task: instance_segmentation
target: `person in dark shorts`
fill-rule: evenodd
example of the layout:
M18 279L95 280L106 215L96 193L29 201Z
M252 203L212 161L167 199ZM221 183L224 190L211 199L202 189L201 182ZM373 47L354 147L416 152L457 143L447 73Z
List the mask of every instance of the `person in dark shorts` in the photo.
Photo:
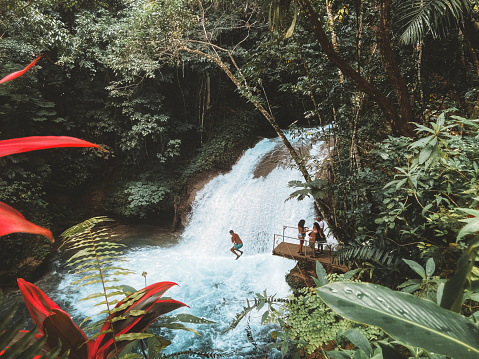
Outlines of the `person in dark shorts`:
M237 256L236 259L237 260L243 253L244 252L239 249L243 247L243 243L238 234L237 234L232 230L228 231L231 235L231 240L233 244L233 248L232 246L231 251L232 252ZM240 254L237 254L236 251L240 252Z
M325 224L324 220L322 215L318 215L316 218L317 223L318 221L319 228L318 233L316 239L317 244L318 242L318 251L320 251L319 255L320 254L323 254L323 244L322 242L326 241L324 230Z

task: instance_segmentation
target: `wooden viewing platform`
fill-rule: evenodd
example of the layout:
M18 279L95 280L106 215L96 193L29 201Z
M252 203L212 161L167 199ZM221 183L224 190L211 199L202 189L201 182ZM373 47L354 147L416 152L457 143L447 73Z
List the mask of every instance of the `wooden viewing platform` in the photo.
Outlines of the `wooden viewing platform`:
M292 228L297 231L297 227L283 226L283 234L274 234L273 246L273 250L272 254L275 255L298 261L319 261L325 268L329 272L333 270L345 273L350 269L344 265L340 265L333 262L333 256L334 250L338 245L335 243L326 241L320 242L323 246L323 253L322 253L316 249L316 253L319 257L312 257L314 251L308 246L309 242L306 238L304 241L303 250L304 256L302 256L298 253L300 241L299 239L294 237L285 235L285 230ZM315 242L315 246L317 247L317 242Z

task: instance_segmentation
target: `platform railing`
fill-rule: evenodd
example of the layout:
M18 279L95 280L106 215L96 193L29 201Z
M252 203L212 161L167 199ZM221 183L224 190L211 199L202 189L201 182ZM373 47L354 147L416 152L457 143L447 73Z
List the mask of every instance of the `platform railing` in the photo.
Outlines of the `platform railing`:
M298 242L298 247L300 244L300 239L296 237L293 237L285 235L285 233L286 229L291 228L297 230L297 227L287 226L283 225L282 234L274 234L273 243L273 251L279 244L280 243L285 241L285 238L293 240ZM304 243L303 247L305 248L305 255L307 255L307 249L310 248L309 244L312 243L316 244L317 243L324 245L330 250L331 253L332 249L332 244L328 243L326 240L320 241L311 241L307 238L303 239Z

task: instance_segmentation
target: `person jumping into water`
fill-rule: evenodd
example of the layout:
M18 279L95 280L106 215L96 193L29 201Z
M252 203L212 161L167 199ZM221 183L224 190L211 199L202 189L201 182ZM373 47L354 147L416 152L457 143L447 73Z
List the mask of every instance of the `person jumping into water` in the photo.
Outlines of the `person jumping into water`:
M233 246L231 249L231 253L232 252L237 256L236 259L237 260L243 253L244 252L239 249L243 247L243 243L238 234L234 233L233 229L228 232L231 234L231 240L234 245ZM236 252L236 250L241 253L238 255Z

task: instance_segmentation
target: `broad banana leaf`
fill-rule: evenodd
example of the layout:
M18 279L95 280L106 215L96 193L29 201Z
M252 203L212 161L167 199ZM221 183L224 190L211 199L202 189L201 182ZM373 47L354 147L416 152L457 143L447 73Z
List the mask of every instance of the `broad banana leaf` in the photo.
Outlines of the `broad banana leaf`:
M463 254L458 261L456 271L453 277L448 280L444 287L441 303L441 307L454 311L459 313L462 307L464 290L472 288L468 287L472 284L477 284L477 282L473 281L473 269L475 265L479 250L479 239L475 239L470 244L467 250Z
M458 359L475 359L479 357L479 327L464 317L447 309L442 308L431 301L419 298L406 293L394 291L384 287L367 283L350 283L340 282L326 285L316 289L320 297L336 312L353 321L378 326L395 338L407 344L425 349L432 352L449 356Z
M110 358L120 351L130 342L135 339L118 341L115 346L113 335L118 336L129 333L141 333L149 327L149 325L162 315L186 305L178 301L170 299L159 299L169 288L177 284L172 282L158 282L134 293L125 298L115 306L116 311L109 316L100 331L101 335L97 337L93 348L94 358L99 359L105 359ZM137 315L131 315L138 312L143 310L145 314ZM115 319L124 317L124 319L115 321ZM110 324L114 321L113 325Z

